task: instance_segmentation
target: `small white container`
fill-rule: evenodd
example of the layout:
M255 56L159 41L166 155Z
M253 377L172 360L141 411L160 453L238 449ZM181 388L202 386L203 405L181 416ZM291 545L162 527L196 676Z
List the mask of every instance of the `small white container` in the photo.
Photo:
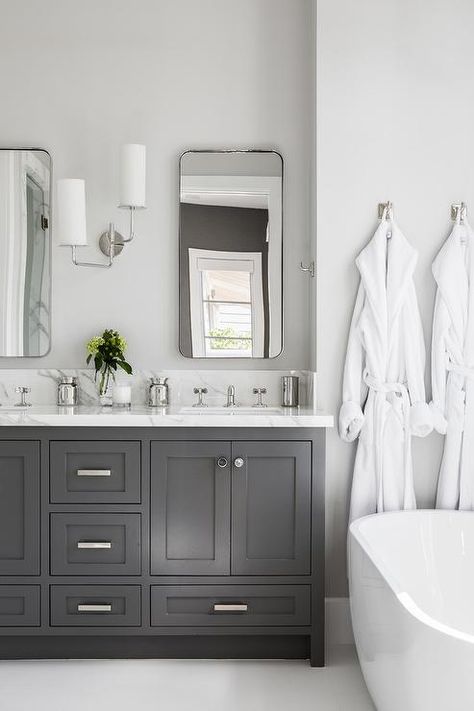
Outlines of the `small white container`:
M113 387L112 394L113 406L127 408L131 407L131 385L123 383L116 383Z

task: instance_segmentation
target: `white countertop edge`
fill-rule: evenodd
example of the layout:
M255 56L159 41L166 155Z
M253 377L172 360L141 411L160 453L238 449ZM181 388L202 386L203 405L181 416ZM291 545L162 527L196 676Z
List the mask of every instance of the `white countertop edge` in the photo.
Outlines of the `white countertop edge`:
M334 418L326 413L308 408L293 408L277 413L265 414L264 410L257 413L241 413L237 410L226 414L183 413L177 408L168 408L158 411L143 407L124 410L111 408L87 407L61 408L56 406L39 406L26 409L0 409L0 426L22 426L117 427L199 427L214 428L253 427L268 428L283 427L330 428L334 426Z

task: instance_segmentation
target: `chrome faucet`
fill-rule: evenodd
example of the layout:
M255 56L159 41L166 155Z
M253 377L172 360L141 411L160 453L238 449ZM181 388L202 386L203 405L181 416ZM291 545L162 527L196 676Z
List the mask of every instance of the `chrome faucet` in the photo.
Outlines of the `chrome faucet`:
M227 391L227 401L224 407L237 407L237 405L235 401L235 386L233 385L229 385Z
M32 405L32 403L26 400L27 394L31 392L31 387L21 386L15 387L15 392L20 394L20 402L15 404L15 407L28 407Z
M208 393L208 392L207 388L201 387L195 387L193 390L194 394L198 395L198 401L192 406L198 408L203 408L207 407L207 405L204 401L204 400L203 396Z

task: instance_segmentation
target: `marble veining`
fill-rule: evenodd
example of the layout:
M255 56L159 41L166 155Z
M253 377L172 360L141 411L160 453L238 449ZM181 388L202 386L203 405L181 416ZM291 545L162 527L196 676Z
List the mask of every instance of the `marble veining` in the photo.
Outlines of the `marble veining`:
M143 406L146 402L148 381L150 377L168 377L170 393L170 405L174 407L191 405L195 402L194 387L206 387L209 393L204 397L209 405L218 406L224 404L228 385L233 384L236 389L236 401L245 406L251 405L256 401L252 391L253 387L267 387L265 402L269 405L279 405L281 400L281 376L291 373L300 377L300 405L314 405L315 400L312 374L305 371L242 371L222 370L218 371L180 370L176 371L146 370L136 372L129 378L125 376L119 377L119 381L130 382L132 386L132 406ZM20 397L15 392L15 387L20 385L32 387L28 399L34 406L45 405L56 404L58 379L62 376L77 376L79 385L80 401L81 406L93 407L98 404L97 388L94 379L94 371L89 369L23 369L19 370L3 369L0 373L0 414L3 408L14 406Z
M154 411L146 407L134 407L130 410L115 408L88 407L84 406L73 407L39 406L22 409L18 408L0 408L0 426L74 426L171 427L289 427L298 428L305 427L316 428L333 426L333 417L327 414L307 407L283 409L268 415L262 410L240 412L236 409L230 413L223 410L223 414L206 414L204 410L193 413L182 413L179 408L165 408Z

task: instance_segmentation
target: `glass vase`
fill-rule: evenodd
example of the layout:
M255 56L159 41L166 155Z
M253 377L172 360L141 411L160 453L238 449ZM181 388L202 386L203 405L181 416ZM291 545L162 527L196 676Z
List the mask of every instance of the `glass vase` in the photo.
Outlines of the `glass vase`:
M112 393L112 379L110 371L108 369L103 372L101 372L99 377L98 384L98 390L99 402L101 407L112 407L113 402Z

